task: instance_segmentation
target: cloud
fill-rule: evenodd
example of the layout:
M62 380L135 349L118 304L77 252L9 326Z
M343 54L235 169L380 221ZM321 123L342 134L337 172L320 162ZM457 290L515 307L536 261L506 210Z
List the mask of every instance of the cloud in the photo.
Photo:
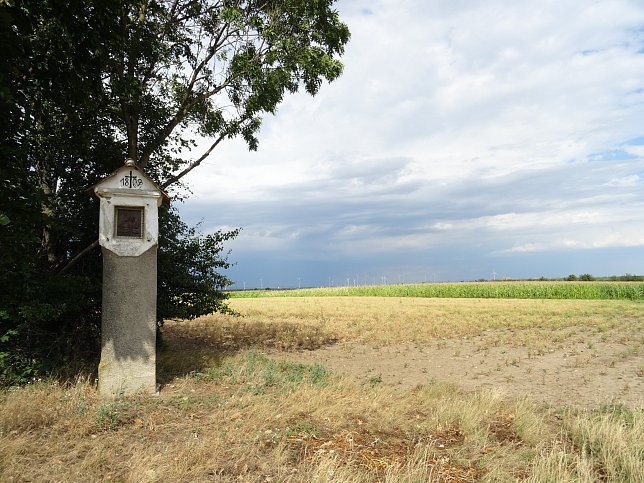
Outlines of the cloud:
M572 0L533 3L504 0L438 2L341 0L336 4L353 35L344 57L345 73L313 98L302 93L288 97L275 115L264 118L258 153L249 153L240 141L229 143L188 179L195 194L181 210L186 217L204 217L206 226L244 226L244 230L233 246L233 256L239 256L238 273L242 273L245 258L256 254L275 259L320 261L324 271L335 257L375 265L409 265L409 256L431 268L455 259L453 275L472 273L466 264L518 254L551 255L559 250L589 250L643 246L644 194L641 189L644 172L644 29L644 5L634 0L600 0L582 5ZM535 271L548 264L542 259L533 262ZM615 265L614 257L603 266L608 273ZM631 268L630 272L644 272L644 266Z
M644 157L644 145L625 145L623 148L625 152L632 155L637 157L642 158Z
M556 251L562 250L566 251L577 250L587 250L612 247L639 247L644 246L644 230L635 228L618 233L598 234L594 234L586 240L581 233L578 239L568 238L559 238L551 240L534 243L527 243L519 244L505 251L509 253L517 252L520 253L535 252Z
M640 175L634 174L618 178L613 178L605 184L606 186L619 187L630 187L637 186L641 181Z

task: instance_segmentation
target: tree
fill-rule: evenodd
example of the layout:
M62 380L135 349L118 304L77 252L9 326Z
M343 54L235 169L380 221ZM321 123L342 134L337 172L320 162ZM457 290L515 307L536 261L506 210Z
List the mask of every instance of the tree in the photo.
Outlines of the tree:
M93 352L100 311L100 252L96 250L97 206L83 191L118 167L126 154L163 188L171 190L176 200L184 196L181 178L201 164L226 139L242 137L251 149L257 149L262 114L275 112L284 95L302 88L315 95L324 80L333 81L343 70L339 59L350 33L332 8L333 0L148 0L91 2L87 0L17 0L0 3L0 100L3 111L0 179L0 371L1 380L19 380L46 368L54 353L72 357ZM181 222L176 211L170 210L161 214L159 261L159 317L194 317L214 309L225 310L221 290L229 282L216 271L229 265L221 253L224 243L238 232L219 232L205 237ZM191 157L197 135L211 140L209 148ZM81 351L73 341L92 339Z
M224 232L220 231L204 236L198 236L196 228L189 227L181 221L175 210L163 206L160 210L160 243L158 255L158 270L162 275L159 280L157 295L157 309L158 321L161 325L164 319L191 319L204 314L215 312L230 312L225 304L226 296L222 291L231 283L216 270L230 268L226 256L221 255L224 243L238 235L239 230Z
M122 4L117 19L120 44L111 53L107 68L106 91L118 113L115 122L127 136L128 154L140 167L152 170L164 188L176 182L202 162L220 142L227 138L242 136L251 150L257 148L257 134L263 113L274 113L286 92L296 92L301 85L312 95L317 93L323 80L332 81L340 75L343 65L335 58L342 53L349 36L348 27L339 21L337 12L330 8L334 0L254 0L246 1L176 0L161 2L141 0ZM191 147L195 133L213 139L210 148L191 161L172 156L178 149Z
M105 10L85 11L81 2L71 0L68 11L61 2L23 0L14 6L3 4L0 8L0 20L3 24L0 49L3 74L0 78L0 101L5 114L1 125L0 206L4 219L0 231L0 382L19 382L51 368L57 363L83 358L95 352L100 303L100 260L98 252L82 262L74 273L58 276L57 271L70 253L88 243L95 236L97 223L95 208L83 194L83 187L116 167L122 151L111 133L107 114L107 100L101 93L102 58L92 53L111 37L96 28L109 13ZM115 155L112 164L93 161L100 151L108 158Z

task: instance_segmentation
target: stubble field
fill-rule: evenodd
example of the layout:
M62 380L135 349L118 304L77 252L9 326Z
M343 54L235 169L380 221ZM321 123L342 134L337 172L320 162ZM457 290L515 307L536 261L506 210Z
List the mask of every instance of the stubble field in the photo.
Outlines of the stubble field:
M283 357L292 361L321 364L364 380L376 377L395 388L408 389L417 385L439 382L454 383L467 390L491 388L512 396L527 396L545 404L556 406L592 407L606 402L617 401L630 405L641 405L644 399L644 361L640 352L643 341L642 304L628 301L467 299L348 297L234 299L231 306L246 315L245 322L299 327L299 339L264 340L263 346L272 357ZM281 353L280 349L307 348L312 350Z
M92 481L108 479L120 481L619 481L644 481L644 312L641 300L536 300L351 297L233 298L230 305L244 317L213 315L193 321L168 321L162 329L163 349L159 351L158 366L162 386L159 396L140 395L105 401L98 398L93 381L84 379L71 383L42 382L2 392L0 403L0 480L7 481Z

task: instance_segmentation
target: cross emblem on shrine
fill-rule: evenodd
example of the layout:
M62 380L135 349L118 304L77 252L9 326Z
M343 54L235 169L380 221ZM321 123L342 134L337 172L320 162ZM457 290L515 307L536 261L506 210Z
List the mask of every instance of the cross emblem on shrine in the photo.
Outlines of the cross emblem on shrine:
M143 181L137 177L139 176L133 175L133 173L131 169L128 176L127 174L120 180L121 186L129 188L139 188L143 185Z

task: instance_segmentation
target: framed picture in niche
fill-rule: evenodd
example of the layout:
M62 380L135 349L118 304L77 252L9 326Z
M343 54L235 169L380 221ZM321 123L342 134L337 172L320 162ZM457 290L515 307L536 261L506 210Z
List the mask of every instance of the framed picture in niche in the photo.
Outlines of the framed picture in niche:
M143 227L144 220L143 211L143 207L115 207L115 216L116 220L115 224L116 230L115 237L138 238L142 238L144 230Z

